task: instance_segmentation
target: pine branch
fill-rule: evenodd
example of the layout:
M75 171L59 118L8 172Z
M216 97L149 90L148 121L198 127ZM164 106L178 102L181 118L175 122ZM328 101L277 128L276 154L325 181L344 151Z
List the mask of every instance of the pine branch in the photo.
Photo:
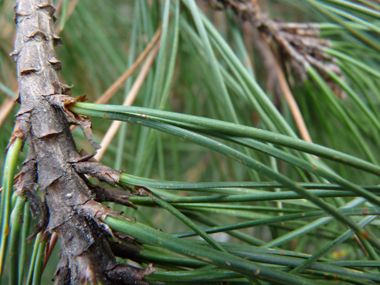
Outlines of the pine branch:
M84 282L108 284L146 284L141 281L143 276L154 271L150 266L143 270L117 263L108 239L112 233L105 231L97 217L110 215L118 217L117 213L95 201L96 195L117 202L120 197L113 197L111 191L101 195L92 189L102 190L90 185L84 174L92 175L113 185L118 182L121 173L101 164L88 161L92 156L83 157L78 153L69 128L69 123L80 124L87 139L96 147L91 137L91 123L87 117L76 115L67 110L66 106L77 101L69 96L71 88L59 82L57 72L61 67L61 62L55 57L54 46L61 43L61 39L54 34L54 8L51 0L19 0L15 9L16 34L15 48L11 55L17 64L20 110L16 115L17 119L11 142L18 137L29 143L30 149L22 170L17 177L17 193L25 193L32 203L34 212L42 214L35 233L42 232L42 236L53 232L57 233L61 248L60 260L56 273L56 284L80 284ZM35 193L38 187L44 192L44 201L40 201Z

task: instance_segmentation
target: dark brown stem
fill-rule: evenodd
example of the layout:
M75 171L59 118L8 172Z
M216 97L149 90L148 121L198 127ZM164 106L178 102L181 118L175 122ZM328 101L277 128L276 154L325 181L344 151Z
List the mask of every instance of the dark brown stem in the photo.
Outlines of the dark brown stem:
M59 82L56 71L61 68L60 61L55 58L54 45L60 44L60 38L54 34L54 8L51 0L19 0L15 9L16 35L14 51L12 55L17 65L20 109L17 115L17 120L13 138L20 137L28 141L30 148L27 161L18 177L18 191L25 192L27 197L31 200L36 212L41 214L42 218L37 231L53 232L57 234L61 249L61 257L56 274L56 284L81 284L85 283L118 284L146 284L140 279L154 270L150 267L142 270L117 263L108 240L107 233L96 218L100 215L117 215L117 213L95 201L95 197L101 194L94 192L84 174L92 175L113 185L118 182L120 173L99 163L85 161L77 150L69 128L69 123L80 124L88 140L96 146L91 139L91 124L88 118L70 113L65 106L77 101L69 96L70 88ZM37 189L36 182L45 195L42 202L35 193ZM112 192L105 192L104 199L111 200ZM113 197L117 200L125 197Z

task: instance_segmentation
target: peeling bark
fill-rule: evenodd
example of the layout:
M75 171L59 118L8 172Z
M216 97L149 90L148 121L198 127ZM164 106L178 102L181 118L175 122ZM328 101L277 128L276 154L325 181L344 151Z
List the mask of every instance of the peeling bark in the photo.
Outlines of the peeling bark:
M62 42L54 32L54 9L52 0L19 0L15 9L16 34L15 48L11 55L16 62L19 88L19 103L21 104L11 142L18 136L31 145L28 156L21 171L16 177L16 192L24 194L31 201L32 213L39 214L41 219L33 236L41 231L46 234L56 232L61 246L60 261L57 267L55 284L80 284L84 282L108 284L145 284L141 279L155 270L150 266L143 270L117 263L115 257L115 249L123 249L121 256L131 258L137 253L130 251L131 256L128 256L128 250L121 245L117 247L112 241L112 249L108 238L113 232L97 218L106 215L119 215L114 211L96 201L111 201L131 206L127 196L115 191L106 190L91 184L84 175L93 176L114 186L119 181L120 173L97 162L88 161L92 156L82 157L77 150L69 128L70 123L79 124L88 140L96 149L98 147L91 137L91 123L88 118L71 113L66 106L84 98L75 99L69 96L70 87L60 83L56 71L61 68L61 62L55 57L54 46ZM40 199L36 192L38 187L44 192L44 200Z

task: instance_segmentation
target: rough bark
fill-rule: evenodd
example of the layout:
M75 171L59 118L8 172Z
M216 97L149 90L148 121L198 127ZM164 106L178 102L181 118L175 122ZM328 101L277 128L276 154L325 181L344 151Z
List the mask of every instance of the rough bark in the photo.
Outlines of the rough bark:
M123 248L108 241L109 233L97 218L101 215L119 215L96 201L112 201L131 206L125 196L93 185L86 179L85 174L96 177L113 185L119 181L119 172L99 163L88 161L92 156L81 156L77 150L69 128L70 123L79 124L90 143L97 147L91 138L91 123L87 117L75 115L65 108L77 100L70 97L70 87L60 83L56 71L61 68L61 62L55 57L54 46L61 42L59 37L54 34L54 9L52 0L19 0L15 8L16 35L15 48L12 55L17 65L20 110L17 114L16 126L12 138L21 137L30 144L29 153L21 171L17 177L16 190L20 193L24 193L31 200L32 212L40 215L40 221L33 236L41 231L45 234L56 232L61 246L60 261L57 268L55 284L80 284L84 282L108 284L146 284L140 280L144 275L153 272L150 265L144 270L116 263L117 249ZM36 193L37 187L45 194L42 202ZM122 250L121 255L127 258L126 250Z

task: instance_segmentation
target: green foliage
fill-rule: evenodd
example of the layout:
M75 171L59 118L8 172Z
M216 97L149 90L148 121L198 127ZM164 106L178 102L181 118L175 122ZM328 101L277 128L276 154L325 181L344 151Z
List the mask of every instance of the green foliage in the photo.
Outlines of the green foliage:
M238 16L231 11L215 11L204 1L179 0L125 1L80 0L69 19L60 23L64 45L56 49L57 57L63 62L62 81L74 85L73 94L86 94L92 103L133 63L162 23L161 47L136 99L132 108L121 106L137 76L137 71L112 98L109 105L78 103L69 107L73 112L92 117L95 142L100 142L110 124L106 119L123 121L121 128L102 159L103 163L123 171L121 184L135 192L149 189L147 197L133 196L129 200L140 208L136 210L113 204L108 205L138 222L121 218L103 217L104 222L112 228L135 238L138 243L140 267L153 262L157 272L144 278L150 284L183 284L187 283L218 284L222 281L238 284L374 284L379 283L380 223L378 217L380 209L379 165L380 125L379 111L380 97L379 25L380 5L368 0L273 0L259 1L272 18L295 22L315 22L322 39L328 40L329 46L323 50L343 73L343 77L331 70L323 75L315 66L307 65L304 77L298 77L289 60L276 52L314 143L309 143L299 139L300 135L287 101L267 84L275 68L268 69L264 57L248 43L254 39L244 28ZM31 244L25 240L33 230L34 221L22 196L12 195L11 186L16 164L24 158L20 153L21 142L17 141L0 160L4 165L3 187L1 202L1 244L0 258L1 282L15 284L49 284L58 260L57 254L52 255L43 272L43 260L46 243L37 236ZM7 54L12 50L13 22L12 0L0 1L0 71L0 103L8 96L14 97L15 68ZM0 147L4 150L12 131L15 109L0 128ZM76 129L74 135L79 149L91 149L80 130ZM64 1L59 18L66 19L70 1ZM337 97L343 90L346 95L344 99Z

